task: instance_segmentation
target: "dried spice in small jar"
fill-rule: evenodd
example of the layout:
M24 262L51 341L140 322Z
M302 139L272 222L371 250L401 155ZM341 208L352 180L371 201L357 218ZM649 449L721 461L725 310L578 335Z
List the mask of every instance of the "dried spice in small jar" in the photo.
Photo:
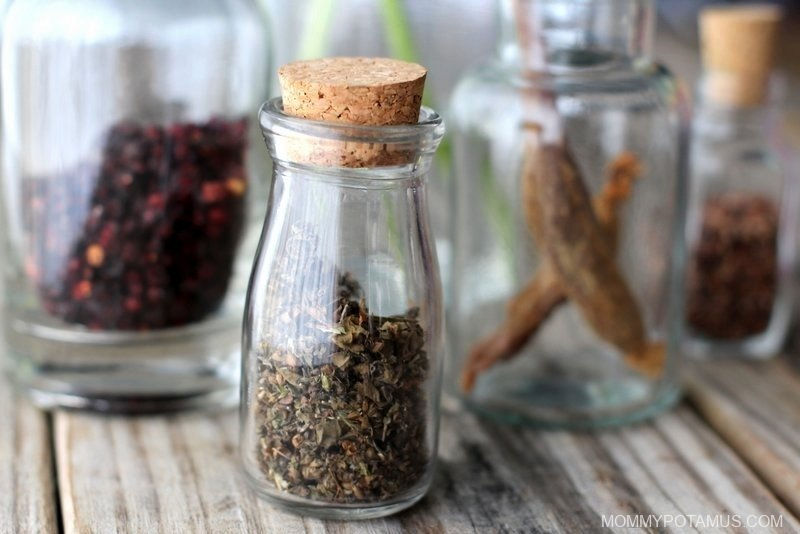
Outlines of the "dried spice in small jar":
M259 255L249 284L244 331L241 453L248 480L258 492L276 504L304 514L341 518L379 517L404 509L422 498L430 483L436 454L442 345L442 294L427 211L427 176L433 154L443 134L442 120L430 110L419 108L426 70L418 65L390 59L334 58L289 64L280 70L284 98L266 102L259 116L275 166L272 199Z
M687 252L685 333L683 347L687 354L702 357L724 356L729 357L766 358L777 355L783 347L792 312L791 274L795 260L795 226L798 204L794 190L795 173L789 172L793 165L783 147L779 102L770 96L771 75L782 12L776 5L755 6L711 6L701 12L700 21L704 69L692 124L688 214L686 229Z
M688 323L697 332L714 338L737 339L763 332L769 325L775 299L778 267L777 262L778 209L773 200L760 194L737 192L730 192L708 198L703 206L698 240L691 252L690 267L688 273Z
M99 166L80 165L68 176L26 179L25 204L29 248L26 263L27 275L36 282L46 311L67 322L81 324L95 330L149 330L182 325L203 319L222 303L232 274L235 253L244 225L247 179L245 170L246 120L214 120L202 124L180 123L164 126L124 122L113 126L105 137ZM64 235L65 229L76 231L75 235Z

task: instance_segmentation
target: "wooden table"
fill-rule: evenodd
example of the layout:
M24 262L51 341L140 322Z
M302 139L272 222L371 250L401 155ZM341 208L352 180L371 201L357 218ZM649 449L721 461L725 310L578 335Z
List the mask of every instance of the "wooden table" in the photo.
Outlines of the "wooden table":
M0 384L0 532L149 532L569 532L602 532L604 516L619 531L719 532L710 522L754 519L772 527L738 530L754 532L800 532L800 374L787 359L761 364L722 362L694 366L687 371L691 384L688 399L672 411L646 424L595 433L551 432L501 426L460 411L444 415L439 466L434 486L426 499L410 510L388 519L348 523L301 518L275 509L255 497L240 479L236 458L237 418L233 412L210 415L196 413L139 418L111 417L71 412L43 413L14 395L6 383ZM637 519L650 520L652 529L623 529L623 522ZM677 528L693 517L696 528ZM669 525L656 527L655 519L673 522Z

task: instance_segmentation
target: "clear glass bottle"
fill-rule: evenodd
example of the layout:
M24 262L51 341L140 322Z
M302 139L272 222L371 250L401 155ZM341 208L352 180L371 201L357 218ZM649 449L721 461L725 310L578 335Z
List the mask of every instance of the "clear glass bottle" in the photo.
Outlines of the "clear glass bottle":
M448 314L451 357L447 371L448 389L477 411L504 421L550 426L595 426L636 420L664 408L677 398L679 355L676 348L680 318L680 235L685 207L681 175L683 102L672 75L648 59L653 24L651 2L644 0L506 0L503 4L503 33L497 60L465 76L454 94L451 109L455 155L453 237L455 254L451 308Z
M263 209L248 210L249 198L258 198L266 177L250 150L259 130L249 117L266 95L268 84L267 23L251 0L191 0L178 4L156 0L18 0L5 16L2 47L3 127L2 225L4 229L5 320L4 330L13 377L39 404L121 411L167 410L234 400L238 376L238 344L245 287Z
M261 123L274 164L274 183L261 243L251 278L244 328L240 443L245 471L253 487L274 503L305 514L343 518L378 517L408 507L422 497L430 483L437 447L438 411L443 345L442 291L428 216L427 184L432 157L445 129L437 114L423 107L418 125L357 126L295 118L284 113L279 98L262 107ZM377 148L382 155L397 155L391 165L350 168L309 163L308 155L369 154Z
M706 71L699 87L691 140L689 210L686 231L688 247L685 350L695 356L709 356L765 358L779 354L785 341L793 307L792 280L796 251L795 232L798 222L797 186L781 125L780 82L771 74L772 54L781 14L773 5L755 9L709 8L700 17ZM739 46L751 51L740 63L737 51Z

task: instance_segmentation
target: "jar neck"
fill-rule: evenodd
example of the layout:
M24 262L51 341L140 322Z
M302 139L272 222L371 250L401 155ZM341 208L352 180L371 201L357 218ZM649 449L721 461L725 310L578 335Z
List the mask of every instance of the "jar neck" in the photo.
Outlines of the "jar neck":
M429 108L422 107L418 123L398 125L359 125L337 122L313 121L284 114L281 99L275 98L265 103L260 110L259 119L265 139L276 168L297 171L293 175L362 187L379 186L379 188L395 187L424 176L430 168L432 157L444 134L444 124L439 115Z
M307 188L321 187L326 189L332 187L344 189L357 189L363 191L374 191L379 194L388 190L402 190L419 187L426 182L429 174L432 158L424 155L412 164L383 167L361 168L335 167L328 167L296 162L291 160L283 160L273 157L274 169L274 179L296 183L303 183L302 187Z
M723 110L729 110L732 114L747 115L751 109L756 114L761 110L765 110L778 104L783 95L783 83L779 76L752 76L748 73L732 72L721 70L705 69L699 83L697 92L698 102L704 106L717 108Z
M501 0L501 32L499 54L503 62L514 64L527 71L552 73L614 67L649 57L651 49L654 23L652 0Z
M729 139L743 140L748 139L758 143L767 142L777 123L777 108L765 102L761 105L744 107L721 102L704 93L704 83L701 82L695 109L695 118L693 122L694 133L700 137L720 140Z

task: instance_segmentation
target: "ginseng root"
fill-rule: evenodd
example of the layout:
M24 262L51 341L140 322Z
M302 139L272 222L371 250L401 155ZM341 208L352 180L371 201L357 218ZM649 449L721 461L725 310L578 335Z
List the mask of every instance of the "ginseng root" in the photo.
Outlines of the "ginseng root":
M538 129L530 128L526 138L527 148L522 180L522 191L528 225L540 249L552 264L568 297L577 307L584 319L599 337L619 349L631 367L649 376L657 376L663 366L664 350L662 344L651 344L648 340L639 307L624 278L618 269L612 244L596 218L588 192L569 151L564 145L541 143Z
M471 351L462 373L462 389L470 391L479 375L496 364L514 357L535 333L555 309L567 300L568 295L553 264L546 257L542 265L525 288L508 303L506 320L497 330L476 344ZM620 207L629 196L634 182L641 173L641 166L637 158L631 152L623 152L616 157L609 166L607 183L592 201L592 209L603 236L603 242L613 254L616 250L618 227L618 215ZM652 361L663 358L657 354L646 354L644 359L638 355L630 362L636 367L641 359ZM529 213L537 207L526 202L526 216L530 222L535 214ZM526 163L525 177L529 175L529 168ZM652 374L658 369L646 371Z

